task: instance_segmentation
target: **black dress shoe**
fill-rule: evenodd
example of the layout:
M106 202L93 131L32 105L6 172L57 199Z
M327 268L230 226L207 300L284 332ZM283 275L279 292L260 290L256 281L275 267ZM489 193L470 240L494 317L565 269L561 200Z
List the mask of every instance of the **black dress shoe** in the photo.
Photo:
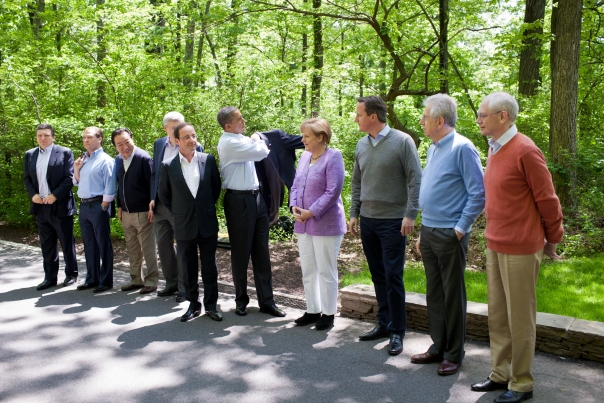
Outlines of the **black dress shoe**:
M113 286L109 286L101 285L94 288L93 289L93 293L99 293L107 291L113 288Z
M382 338L388 337L389 336L389 332L385 329L381 327L377 324L372 330L359 336L360 341L365 341L376 340Z
M66 276L62 284L64 286L69 286L75 284L77 280L77 276Z
M183 293L178 293L176 299L175 299L177 303L185 302L186 300L185 294Z
M44 290L56 285L57 283L57 281L56 280L52 281L48 280L44 280L43 282L39 284L36 288L39 291Z
M334 315L321 315L321 317L317 322L315 328L315 330L324 330L329 328L333 326L334 322Z
M85 283L77 286L77 290L84 290L92 288L97 287L97 284L91 283Z
M178 293L178 289L175 287L171 287L173 288L165 288L157 293L158 296L161 297L171 296L172 295Z
M474 391L482 392L498 390L506 390L508 385L506 384L508 383L500 383L492 381L490 378L486 378L488 379L485 381L475 383L471 385L471 390Z
M390 338L390 340L388 354L394 356L399 354L402 352L403 348L402 336L397 334L392 334Z
M240 306L237 306L235 310L235 314L239 316L246 316L247 314L246 306L242 306L244 305Z
M267 313L275 317L284 317L286 316L285 312L281 310L274 305L269 305L271 306L264 306L260 307L260 312Z
M189 308L185 314L181 317L181 322L187 322L200 315L201 311L201 307L197 307L189 307Z
M223 319L222 313L220 311L216 310L206 310L206 312L211 319L215 321L222 321Z
M320 319L321 315L320 313L316 313L310 314L306 311L302 316L298 318L294 321L296 325L301 326L305 326L309 324L317 322Z
M508 390L493 401L496 403L517 403L533 398L533 391L525 392L519 392Z

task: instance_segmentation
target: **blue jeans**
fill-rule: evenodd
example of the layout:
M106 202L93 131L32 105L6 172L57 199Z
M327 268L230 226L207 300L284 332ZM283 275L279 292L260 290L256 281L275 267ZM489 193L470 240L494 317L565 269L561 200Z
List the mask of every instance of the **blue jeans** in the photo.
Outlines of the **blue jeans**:
M379 322L379 326L392 333L404 336L406 325L405 291L403 277L403 273L405 258L406 237L400 233L402 219L377 219L361 217L360 223L361 237L364 252L366 256L374 285L378 307L377 317Z

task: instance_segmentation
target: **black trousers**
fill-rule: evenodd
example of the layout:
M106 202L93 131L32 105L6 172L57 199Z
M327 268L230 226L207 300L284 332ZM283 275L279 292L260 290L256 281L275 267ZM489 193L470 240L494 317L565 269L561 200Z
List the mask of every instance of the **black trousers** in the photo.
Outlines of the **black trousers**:
M247 306L249 299L247 292L247 271L250 255L252 260L254 281L260 306L270 306L274 304L272 285L272 276L268 244L269 234L269 219L266 204L260 194L237 194L226 192L223 203L231 248L231 257L232 271L236 294L235 301L237 306Z
M38 205L36 219L43 259L43 264L45 275L45 280L52 281L56 281L59 269L59 253L57 241L60 242L64 257L66 276L78 276L78 271L75 248L75 242L73 232L73 225L74 221L73 216L57 217L52 213L52 205Z
M86 283L107 286L113 286L113 251L110 236L110 214L109 210L103 211L101 207L101 201L94 201L89 203L81 203L79 219L84 246L87 270Z
M426 275L427 283L426 295L429 331L433 344L428 350L430 354L443 356L443 358L453 362L462 362L464 355L464 348L466 328L466 316L467 302L464 275L469 237L468 232L459 241L454 228L436 228L428 227L421 225L420 247Z
M186 299L193 305L200 305L199 294L198 260L201 262L201 274L204 290L204 295L203 304L206 310L215 310L217 305L218 293L217 279L218 279L216 260L217 234L213 236L205 238L198 235L197 239L189 240L177 240L177 249L182 268ZM199 247L199 260L197 252Z

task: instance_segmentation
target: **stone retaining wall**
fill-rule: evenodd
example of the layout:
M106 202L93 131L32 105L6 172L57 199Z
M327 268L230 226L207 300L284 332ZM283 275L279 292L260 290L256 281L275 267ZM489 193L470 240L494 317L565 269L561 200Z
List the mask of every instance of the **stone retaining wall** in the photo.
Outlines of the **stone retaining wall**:
M537 332L536 349L561 356L604 362L604 323L583 320L544 313L537 313ZM340 290L341 302L341 316L370 321L376 321L377 304L373 287L365 285L351 285ZM466 332L469 339L488 341L487 305L468 301ZM428 325L425 294L407 292L406 297L407 323L409 328L427 331Z

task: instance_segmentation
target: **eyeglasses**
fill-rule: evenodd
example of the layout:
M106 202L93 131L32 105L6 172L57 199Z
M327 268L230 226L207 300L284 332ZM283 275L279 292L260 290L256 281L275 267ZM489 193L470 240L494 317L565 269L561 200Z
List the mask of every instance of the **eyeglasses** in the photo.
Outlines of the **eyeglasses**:
M489 116L503 112L503 111L499 110L501 111L494 112L489 114L478 113L477 116L477 120L482 120Z

